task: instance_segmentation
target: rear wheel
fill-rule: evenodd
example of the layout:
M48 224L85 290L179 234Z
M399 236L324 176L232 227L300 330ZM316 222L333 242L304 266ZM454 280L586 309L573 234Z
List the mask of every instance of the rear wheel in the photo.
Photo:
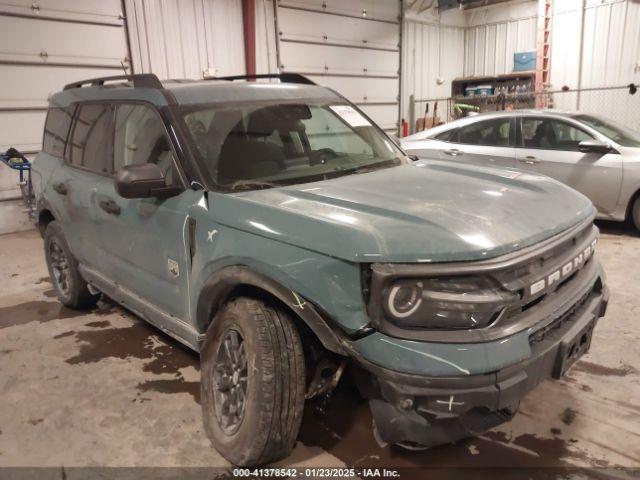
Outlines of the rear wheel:
M201 392L204 427L213 445L228 461L240 466L257 466L286 457L294 446L300 426L304 404L305 370L303 351L298 333L289 315L260 301L244 297L240 297L228 303L214 320L208 332L201 355Z
M93 294L89 291L88 286L78 271L78 264L71 252L61 227L57 221L52 221L47 225L44 237L45 257L50 277L59 301L66 306L75 309L85 309L94 307L100 297L100 294Z

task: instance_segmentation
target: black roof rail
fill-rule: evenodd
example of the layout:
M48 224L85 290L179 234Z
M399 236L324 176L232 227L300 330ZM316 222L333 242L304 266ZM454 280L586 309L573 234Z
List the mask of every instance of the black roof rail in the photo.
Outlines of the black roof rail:
M312 85L316 85L316 83L301 74L295 73L275 73L273 74L264 74L242 75L219 77L213 77L212 80L226 80L230 81L239 80L265 79L272 78L278 78L283 83L294 83Z
M162 89L163 85L155 74L150 73L148 74L140 74L124 75L104 77L95 78L71 83L66 85L62 90L68 90L78 88L85 86L103 86L105 82L120 80L132 81L134 88L141 88Z

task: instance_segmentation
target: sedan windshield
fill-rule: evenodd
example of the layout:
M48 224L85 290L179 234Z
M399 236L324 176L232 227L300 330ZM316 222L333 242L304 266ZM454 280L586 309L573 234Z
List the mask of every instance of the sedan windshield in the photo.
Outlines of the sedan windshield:
M183 110L183 117L198 151L217 185L227 191L246 190L309 182L346 175L362 173L407 162L402 152L382 133L352 106L343 104L303 103L262 103L227 106L193 107Z
M624 147L640 147L640 132L635 131L611 121L598 116L580 114L572 117L585 124Z

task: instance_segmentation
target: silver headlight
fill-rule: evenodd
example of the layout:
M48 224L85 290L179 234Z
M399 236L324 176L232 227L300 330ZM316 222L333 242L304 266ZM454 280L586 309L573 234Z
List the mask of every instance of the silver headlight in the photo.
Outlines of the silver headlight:
M402 327L441 329L470 329L487 327L495 321L506 307L517 300L517 295L505 291L488 278L469 278L446 277L434 279L403 279L394 281L386 290L383 304L387 317L394 323Z
M389 311L395 318L405 318L410 316L415 313L422 303L422 282L415 283L396 284L391 287L387 302Z

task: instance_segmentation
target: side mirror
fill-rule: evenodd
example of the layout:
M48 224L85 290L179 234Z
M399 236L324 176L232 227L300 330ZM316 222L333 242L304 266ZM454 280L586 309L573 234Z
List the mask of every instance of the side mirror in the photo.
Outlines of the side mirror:
M137 198L166 197L176 195L181 189L177 187L166 186L165 179L161 170L158 165L150 163L138 165L129 165L122 168L117 174L114 180L115 188L119 195L125 198Z
M583 140L578 145L579 151L585 153L596 153L605 154L610 152L614 149L609 144L596 140Z

